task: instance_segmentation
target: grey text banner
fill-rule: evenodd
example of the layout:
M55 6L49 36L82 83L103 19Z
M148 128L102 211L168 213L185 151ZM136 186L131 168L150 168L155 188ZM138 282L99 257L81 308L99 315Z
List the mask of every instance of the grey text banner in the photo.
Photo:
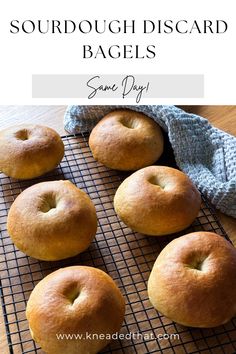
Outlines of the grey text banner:
M82 75L32 75L32 98L87 98L92 100L96 98L107 98L111 99L132 98L138 103L143 99L148 98L200 98L204 97L204 75L127 75L89 75L86 74Z

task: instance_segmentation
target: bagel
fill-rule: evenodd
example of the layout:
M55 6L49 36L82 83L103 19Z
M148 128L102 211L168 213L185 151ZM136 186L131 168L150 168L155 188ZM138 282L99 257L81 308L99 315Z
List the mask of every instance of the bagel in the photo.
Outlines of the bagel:
M90 135L89 140L89 145L95 160L112 169L121 170L136 170L152 164L159 159L163 151L163 135L159 126L153 120L142 113L136 112L129 110L118 110L108 114L95 126Z
M148 282L148 292L149 298L153 306L164 315L170 319L178 323L186 326L207 328L219 326L229 321L236 313L236 249L226 240L222 237L214 233L208 232L194 232L178 238L170 242L162 251L157 258L150 275Z
M69 181L51 181L36 184L23 191L15 200L10 208L7 220L7 230L14 244L23 252L28 255L37 259L53 261L74 256L84 251L90 244L95 236L97 228L97 221L95 207L87 194L78 188Z
M123 181L117 190L114 199L114 204L115 210L123 222L135 231L148 235L159 236L174 233L182 230L189 226L197 216L200 209L201 199L200 194L189 178L182 172L173 168L162 166L149 166L134 173Z
M64 155L64 145L61 138L57 132L50 128L44 126L27 124L23 124L21 125L17 125L0 131L0 170L8 176L18 179L31 179L42 175L54 169L61 161Z
M73 266L60 269L47 276L37 284L31 294L27 304L26 313L32 337L42 348L48 354L95 354L105 347L111 340L113 335L119 332L124 318L125 306L124 299L120 291L110 276L98 269L85 266ZM63 338L57 337L64 334Z

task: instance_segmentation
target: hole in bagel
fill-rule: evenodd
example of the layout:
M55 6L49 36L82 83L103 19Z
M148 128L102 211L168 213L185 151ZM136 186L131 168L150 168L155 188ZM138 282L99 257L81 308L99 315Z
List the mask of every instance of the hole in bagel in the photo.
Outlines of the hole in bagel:
M27 129L24 129L20 130L15 133L15 137L19 140L20 140L24 141L29 139L29 131Z
M195 259L189 267L192 269L194 269L198 271L204 271L206 267L206 261L207 257L203 257L201 258L195 258Z
M193 268L197 270L202 271L203 269L203 261L199 261L197 262L196 262Z
M121 124L127 128L132 129L134 129L138 127L139 123L139 121L137 121L137 120L126 117L125 117L121 119Z
M46 195L42 200L42 204L40 205L40 209L43 213L47 213L53 209L56 209L57 205L56 199L54 195Z
M68 296L69 299L72 306L75 302L77 298L78 300L79 294L80 296L80 291L76 289L77 290L75 290L70 294Z
M163 189L165 188L165 186L160 180L157 176L154 175L152 176L148 179L149 183L150 183Z

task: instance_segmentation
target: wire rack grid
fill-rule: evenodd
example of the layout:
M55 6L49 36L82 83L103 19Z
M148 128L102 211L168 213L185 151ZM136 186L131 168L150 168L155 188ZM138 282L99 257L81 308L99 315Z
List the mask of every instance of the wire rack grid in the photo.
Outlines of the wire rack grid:
M126 338L113 341L102 353L124 353L134 354L157 353L170 354L219 353L232 354L236 352L236 320L234 319L226 325L212 329L190 329L177 324L161 315L152 307L147 295L147 282L150 272L158 254L169 241L178 235L193 231L204 230L213 231L227 238L226 234L218 221L213 208L203 199L202 207L198 217L190 228L174 236L162 237L149 237L133 232L118 219L113 207L113 198L117 188L126 175L106 168L94 160L88 145L88 134L62 137L65 145L65 156L59 167L44 177L29 181L20 181L11 179L0 173L1 182L0 199L0 265L1 273L0 294L10 354L43 353L30 336L28 325L25 315L25 310L28 298L35 285L45 276L56 269L70 265L82 264L97 267L108 273L115 281L120 288L126 300L126 312L125 319L121 332ZM33 184L43 181L67 178L89 194L95 205L99 223L96 238L87 251L78 256L66 260L55 262L42 262L27 256L14 247L6 230L7 213L12 203L21 191ZM171 150L163 153L171 157ZM166 338L155 339L166 333ZM173 164L173 158L167 162ZM165 164L164 160L159 164Z

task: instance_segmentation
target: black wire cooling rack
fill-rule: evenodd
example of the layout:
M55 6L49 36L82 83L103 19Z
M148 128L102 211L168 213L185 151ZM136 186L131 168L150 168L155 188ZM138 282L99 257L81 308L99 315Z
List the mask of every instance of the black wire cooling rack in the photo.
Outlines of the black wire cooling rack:
M68 265L83 264L97 267L107 272L117 283L126 299L126 316L121 332L127 338L114 341L102 353L161 353L165 354L174 353L188 354L201 353L219 353L232 354L236 352L236 320L234 319L226 325L212 329L192 329L181 326L160 315L150 304L147 294L147 281L154 262L161 249L174 237L149 237L133 232L120 221L113 208L113 198L117 188L126 175L113 170L110 170L96 162L93 158L88 145L88 134L74 136L64 136L65 156L60 166L51 173L31 181L20 181L11 179L0 173L1 186L0 195L0 221L1 237L0 241L1 293L2 308L10 353L44 353L31 338L25 314L26 303L33 288L41 279L54 270ZM96 240L92 243L88 250L79 256L62 261L54 262L42 262L27 256L15 248L6 232L6 220L8 211L13 201L22 190L37 182L55 179L68 179L89 194L96 207L99 224ZM227 238L225 233L217 218L213 209L207 201L203 199L202 207L198 217L192 226L180 234L193 231L204 230L213 231ZM169 163L173 164L173 157L169 159L171 152L167 149L163 155L168 155ZM165 335L163 339L156 340L161 335ZM166 164L163 159L160 164Z

